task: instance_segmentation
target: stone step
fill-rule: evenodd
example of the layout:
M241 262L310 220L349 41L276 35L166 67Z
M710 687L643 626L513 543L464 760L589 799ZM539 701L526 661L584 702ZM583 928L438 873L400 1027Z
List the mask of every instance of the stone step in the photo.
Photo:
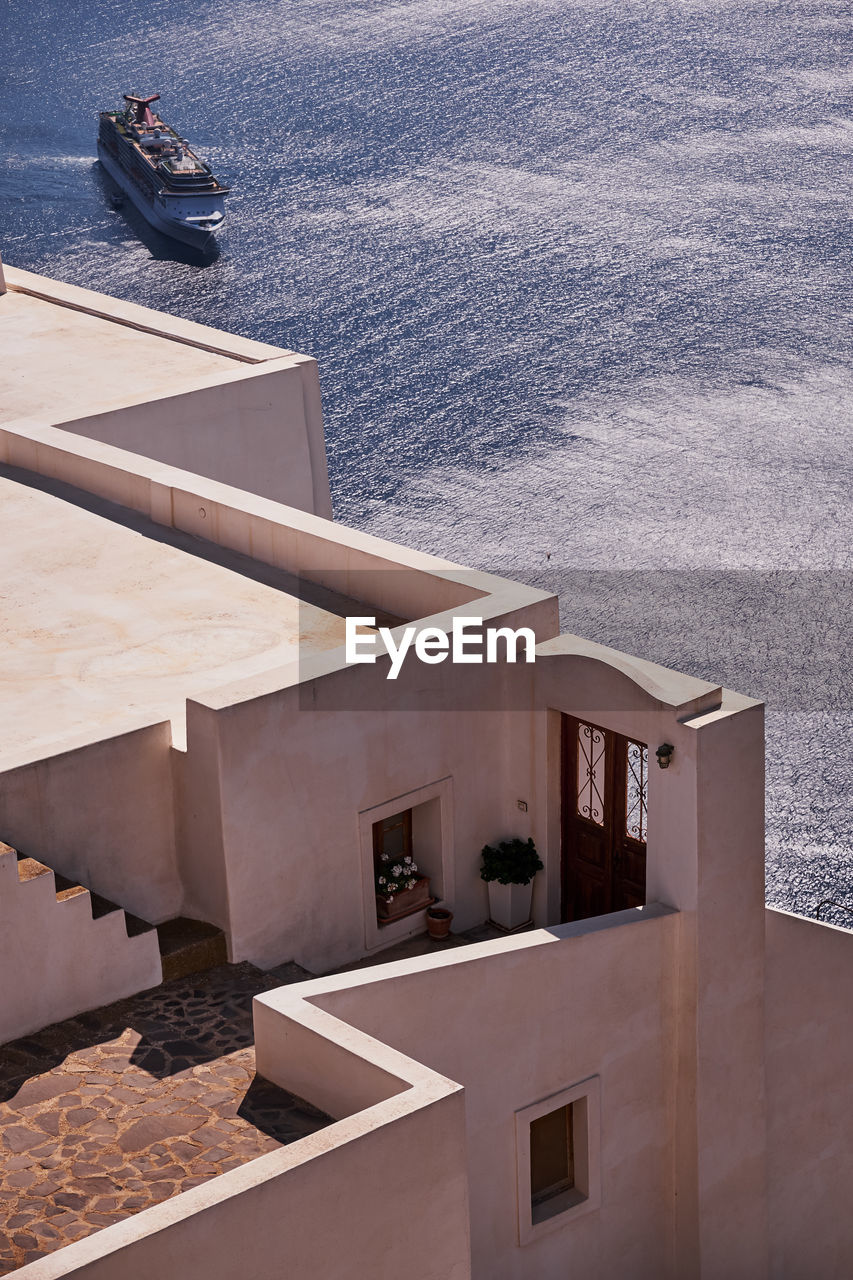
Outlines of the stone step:
M131 937L150 931L156 927L164 981L203 971L227 963L226 938L221 930L208 923L183 917L179 917L156 926L122 908L117 904L58 872L43 863L0 842L0 852L16 853L19 880L23 882L45 875L53 875L57 902L61 902L82 894L89 894L92 917L96 919L116 911L123 910L126 933Z
M228 963L225 936L221 930L210 924L201 921L181 917L159 924L157 928L164 982Z
M19 881L25 882L46 874L53 876L57 901L61 902L82 894L89 894L91 916L96 919L121 909L119 905L90 890L85 886L55 871L35 858L14 850L9 845L1 845L0 851L16 852ZM154 928L152 924L124 910L125 929L128 936L137 936Z
M17 868L19 881L25 882L46 874L51 874L50 868L30 857L17 852ZM4 846L3 852L16 852L8 846Z

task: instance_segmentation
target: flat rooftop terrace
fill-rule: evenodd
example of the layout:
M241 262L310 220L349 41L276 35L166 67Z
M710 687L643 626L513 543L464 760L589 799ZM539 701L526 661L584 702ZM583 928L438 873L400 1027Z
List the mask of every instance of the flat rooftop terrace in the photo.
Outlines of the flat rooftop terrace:
M307 976L294 965L266 973L242 963L175 980L151 991L66 1021L4 1046L0 1063L0 1276L332 1123L330 1118L255 1074L251 996Z
M0 465L0 586L4 659L0 680L0 711L5 729L0 747L0 769L56 752L92 733L105 737L146 724L171 719L176 742L184 735L185 699L226 683L290 664L302 653L330 650L344 643L346 613L364 612L362 606L330 591L314 589L291 574L169 528L59 483Z
M161 394L178 379L182 382L220 372L231 372L241 367L237 360L177 342L12 290L0 296L0 347L5 355L0 365L0 424L32 416L60 421L117 408L132 402Z

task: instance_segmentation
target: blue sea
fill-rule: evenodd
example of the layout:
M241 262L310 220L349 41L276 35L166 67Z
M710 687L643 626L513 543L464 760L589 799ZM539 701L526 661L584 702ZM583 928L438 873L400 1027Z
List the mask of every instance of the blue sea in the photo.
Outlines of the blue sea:
M768 902L812 914L825 897L853 906L853 684L848 645L853 569L851 554L853 82L850 5L833 1L576 4L568 0L240 0L217 6L170 0L132 6L112 0L2 0L0 250L9 263L311 354L319 359L336 518L351 525L560 592L564 627L768 699ZM203 265L111 203L95 159L96 114L128 92L162 94L162 112L234 186L219 257ZM853 922L831 906L822 918Z

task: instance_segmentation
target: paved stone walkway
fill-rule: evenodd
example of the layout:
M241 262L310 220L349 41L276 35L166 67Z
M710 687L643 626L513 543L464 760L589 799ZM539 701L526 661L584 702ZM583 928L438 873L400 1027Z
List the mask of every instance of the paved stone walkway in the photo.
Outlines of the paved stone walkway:
M267 974L243 963L175 980L149 992L74 1018L0 1048L0 1276L24 1264L331 1123L328 1117L254 1074L251 995L308 976L292 965Z

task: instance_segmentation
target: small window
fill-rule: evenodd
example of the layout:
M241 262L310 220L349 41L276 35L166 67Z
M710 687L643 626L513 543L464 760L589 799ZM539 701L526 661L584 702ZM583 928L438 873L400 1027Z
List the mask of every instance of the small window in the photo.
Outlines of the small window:
M547 1208L543 1211L541 1207L551 1200L574 1188L573 1111L573 1104L567 1104L531 1122L530 1129L530 1179L532 1218L536 1222L547 1216Z
M516 1113L519 1242L522 1246L545 1232L567 1224L572 1219L600 1205L599 1132L600 1085L598 1077L593 1077Z
M408 809L373 823L374 860L377 924L382 927L423 911L433 900L430 896L430 881L416 862L412 850L413 810Z
M360 812L358 816L360 856L364 902L365 947L369 951L427 930L425 910L438 898L452 905L454 888L453 865L452 785L450 779L444 779Z
M403 859L412 855L412 810L408 809L400 813L388 817L373 825L374 852L374 865L377 870L385 859Z

